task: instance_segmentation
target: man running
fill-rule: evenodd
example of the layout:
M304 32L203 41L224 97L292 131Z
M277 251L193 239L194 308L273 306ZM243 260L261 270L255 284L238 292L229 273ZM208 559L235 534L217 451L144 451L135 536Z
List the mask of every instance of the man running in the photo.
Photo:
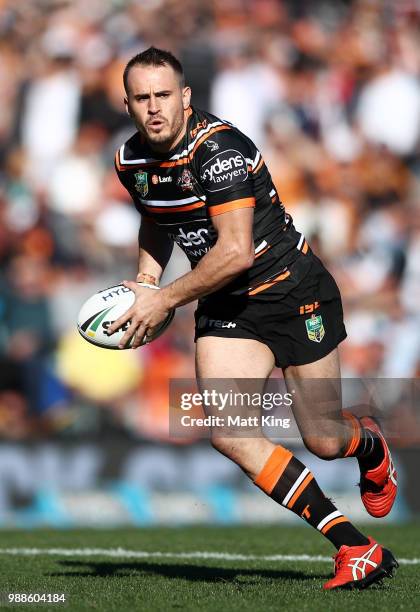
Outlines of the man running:
M368 416L360 418L342 410L340 394L330 397L327 385L325 398L317 399L310 381L333 381L341 378L337 345L346 337L340 294L335 281L312 252L303 235L295 229L280 200L262 156L251 140L229 123L190 105L191 89L185 85L182 66L172 54L152 47L130 59L124 71L125 105L138 130L116 154L116 172L142 216L139 238L139 263L136 281L158 284L176 241L191 261L191 271L157 291L139 287L135 281L123 282L137 295L134 305L109 328L111 334L128 321L132 322L119 345L123 348L134 335L133 349L138 347L144 335L165 318L170 310L198 299L196 322L196 367L198 379L258 379L265 383L275 366L282 368L287 387L299 390L292 407L306 448L325 460L357 456L361 472L361 496L369 514L379 518L389 513L396 495L396 475L388 447L377 422ZM363 588L391 574L397 565L392 553L356 529L323 493L311 472L288 450L262 437L222 436L212 432L212 445L240 466L259 488L280 504L296 513L337 547L335 575L323 588L354 587Z

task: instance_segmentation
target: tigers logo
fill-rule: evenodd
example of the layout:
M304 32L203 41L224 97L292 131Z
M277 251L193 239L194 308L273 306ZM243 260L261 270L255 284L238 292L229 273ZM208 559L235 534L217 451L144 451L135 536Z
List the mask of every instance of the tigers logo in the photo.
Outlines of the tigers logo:
M209 151L215 151L219 150L219 144L216 142L212 140L207 140L203 143L211 150Z
M176 183L180 186L182 190L193 190L195 180L190 170L184 169L182 172L181 176Z

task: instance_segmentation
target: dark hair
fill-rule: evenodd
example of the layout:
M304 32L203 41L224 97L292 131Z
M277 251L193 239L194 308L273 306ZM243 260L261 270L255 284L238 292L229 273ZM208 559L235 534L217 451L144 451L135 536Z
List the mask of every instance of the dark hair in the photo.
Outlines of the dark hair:
M131 68L136 65L149 66L163 66L167 65L171 66L178 75L182 87L184 84L184 72L181 64L177 58L173 54L168 51L158 49L154 47L151 47L146 50L132 57L127 64L124 70L123 79L125 91L128 93L128 75Z

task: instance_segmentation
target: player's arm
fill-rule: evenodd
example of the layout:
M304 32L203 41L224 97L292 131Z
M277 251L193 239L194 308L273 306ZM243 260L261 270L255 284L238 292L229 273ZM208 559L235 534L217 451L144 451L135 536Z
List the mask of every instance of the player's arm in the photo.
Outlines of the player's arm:
M139 249L138 272L136 278L136 282L144 282L158 285L162 274L170 258L173 248L173 241L164 233L163 233L153 221L143 216L139 232Z
M162 273L166 266L170 258L173 247L173 242L153 221L143 214L141 220L138 239L139 249L138 268L136 278L136 282L145 282L149 284L159 284ZM137 208L136 201L136 195L130 186L129 182L125 174L121 169L119 163L119 151L117 151L115 158L115 171L122 185L127 191Z
M172 309L200 298L216 291L230 282L236 277L251 267L254 260L254 246L252 229L253 223L253 207L241 208L213 217L213 224L218 233L217 242L200 261L194 269L168 285L161 290L159 296L168 310Z
M195 268L159 291L152 291L140 288L133 281L124 281L124 285L132 290L136 295L136 300L133 306L108 328L108 333L112 334L128 321L132 323L121 340L120 347L124 347L134 334L136 335L131 348L137 348L148 329L153 328L165 319L171 309L195 300L219 289L252 266L254 258L254 250L252 229L253 223L253 207L238 209L219 215L213 219L214 226L218 232L218 237L215 244L200 261Z

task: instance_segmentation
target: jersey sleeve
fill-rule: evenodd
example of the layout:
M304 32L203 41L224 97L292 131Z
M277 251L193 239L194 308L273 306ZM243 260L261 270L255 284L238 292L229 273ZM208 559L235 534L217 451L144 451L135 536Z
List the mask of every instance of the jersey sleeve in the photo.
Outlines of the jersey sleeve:
M114 160L114 164L115 170L119 180L122 185L126 190L130 196L138 212L143 216L148 217L150 216L147 211L141 203L135 190L132 185L132 181L130 181L130 175L129 171L122 169L119 160L119 149L116 153Z
M201 142L195 153L195 170L206 199L209 216L213 216L241 208L255 207L254 183L252 177L252 171L255 157L259 154L255 146L243 135L233 128L227 127L211 135Z

